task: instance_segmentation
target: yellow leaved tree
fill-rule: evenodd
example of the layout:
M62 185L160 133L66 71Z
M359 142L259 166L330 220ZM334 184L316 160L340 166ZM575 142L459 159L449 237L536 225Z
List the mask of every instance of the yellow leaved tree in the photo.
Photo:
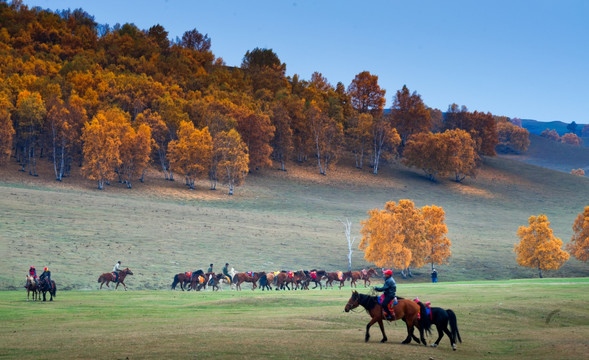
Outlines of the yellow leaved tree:
M422 212L426 225L426 233L425 235L427 247L426 261L431 264L433 270L435 264L439 265L447 263L447 260L451 254L450 245L451 247L451 242L446 235L448 230L445 221L445 211L440 207L433 205L431 206L425 206L422 208Z
M451 242L445 235L448 229L444 223L444 212L441 207L433 206L427 206L421 209L416 207L411 200L401 199L398 204L394 202L386 202L385 210L373 209L368 212L369 218L361 222L362 227L361 231L362 239L359 248L365 252L365 259L381 267L392 267L400 269L403 277L412 276L410 268L416 268L421 267L428 262L442 264L450 255L449 247Z
M86 122L83 130L82 139L84 143L83 151L84 161L82 172L86 178L98 181L98 189L102 191L104 184L116 178L116 169L118 169L121 163L120 157L121 135L122 126L128 121L128 114L117 108L113 108L105 111L101 110L92 119L90 123Z
M589 261L589 206L584 207L584 212L579 214L574 223L573 228L574 233L570 243L566 245L566 249L576 258L581 261Z
M249 158L246 145L242 140L240 135L234 128L227 132L223 131L215 137L214 150L218 159L218 171L223 183L229 185L229 195L233 195L234 187L240 185L243 181L249 170L248 166L249 162Z
M11 118L10 111L12 109L12 105L9 99L4 93L0 92L0 164L3 164L10 156L12 150L13 138L15 131L13 127L13 123Z
M529 220L529 226L520 226L517 232L520 242L515 244L514 251L517 255L516 260L520 266L535 268L538 270L539 277L542 278L542 270L551 270L560 268L568 259L570 255L565 251L561 249L563 243L561 239L554 236L546 215L541 214L538 216L530 216Z
M203 178L208 174L212 158L213 150L213 141L207 126L201 130L195 128L192 122L182 121L177 133L178 139L169 143L169 153L170 167L177 172L185 175L187 184L193 191L196 179Z
M143 179L143 174L149 163L151 151L154 142L151 136L151 130L147 124L139 124L136 130L128 123L124 127L121 136L120 156L121 162L119 173L123 181L127 184L127 188L132 188L131 183L132 179L140 178Z

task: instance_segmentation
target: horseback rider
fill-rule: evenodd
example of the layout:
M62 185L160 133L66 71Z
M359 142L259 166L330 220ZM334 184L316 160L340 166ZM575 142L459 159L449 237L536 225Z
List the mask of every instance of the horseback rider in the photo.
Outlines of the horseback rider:
M120 270L121 261L118 261L114 266L112 271L115 276L115 283L118 282L119 276L121 269Z
M29 274L34 280L37 287L39 286L39 282L38 282L36 270L34 266L31 266L29 270Z
M229 263L226 263L222 270L222 272L225 276L228 280L229 278L229 283L231 283L232 279L231 275L229 273Z
M394 304L396 304L396 284L392 276L392 270L388 269L383 272L385 281L382 287L374 287L374 290L381 292L383 292L385 296L383 302L382 302L385 313L385 318L388 320L393 320L393 316L390 312L388 304L393 300L395 301Z
M207 271L207 273L212 273L213 271L213 264L211 263Z
M44 267L43 272L40 276L39 279L41 282L46 282L50 290L52 288L51 281L51 273L48 268L49 267Z

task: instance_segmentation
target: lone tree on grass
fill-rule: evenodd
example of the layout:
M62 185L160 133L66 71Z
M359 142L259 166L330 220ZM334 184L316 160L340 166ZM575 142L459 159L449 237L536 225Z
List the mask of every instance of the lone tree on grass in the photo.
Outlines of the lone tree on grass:
M561 249L563 244L562 240L554 236L546 215L541 214L538 216L530 216L529 220L529 226L520 226L517 232L518 237L522 240L514 246L514 251L517 255L516 261L519 265L538 269L539 278L543 278L542 270L548 270L559 269L568 259L570 255L565 251Z
M412 276L410 267L418 268L428 263L443 264L451 253L449 249L451 242L446 236L447 228L444 223L445 213L441 207L433 206L427 206L418 209L411 200L401 199L398 204L392 201L386 203L385 210L373 209L368 212L369 218L361 222L362 227L361 232L363 236L359 245L360 249L365 251L365 259L381 267L393 267L400 269L403 277Z

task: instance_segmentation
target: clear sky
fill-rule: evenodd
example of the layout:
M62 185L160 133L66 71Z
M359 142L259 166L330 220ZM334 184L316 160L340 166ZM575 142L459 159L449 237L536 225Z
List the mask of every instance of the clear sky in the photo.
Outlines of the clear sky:
M356 0L106 0L23 0L25 5L53 9L85 9L99 24L133 23L142 30L159 23L169 32L170 38L181 37L184 32L195 28L211 38L213 55L223 58L227 65L239 66L246 51L257 47L272 49L287 66L287 75L298 74L300 78L310 80L312 72L319 71L333 85L341 82L347 87L358 72L367 71L379 77L379 85L386 90L386 107L390 107L395 94L404 84L421 95L426 105L446 111L451 102L466 106L472 111L477 110L505 116L546 121L589 123L589 0Z

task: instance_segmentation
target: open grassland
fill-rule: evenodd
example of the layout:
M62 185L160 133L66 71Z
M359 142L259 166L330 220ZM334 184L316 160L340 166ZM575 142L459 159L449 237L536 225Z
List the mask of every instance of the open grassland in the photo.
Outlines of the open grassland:
M538 276L535 270L518 266L513 251L518 227L526 224L530 215L546 214L557 237L568 243L572 234L572 225L576 217L589 203L589 179L530 165L504 157L486 158L477 179L467 179L462 185L443 179L437 184L426 180L419 171L394 164L383 167L377 176L354 168L350 161L343 160L340 166L330 169L327 176L318 175L316 167L290 164L287 172L265 169L250 175L232 197L222 185L217 191L208 191L208 182L199 182L195 191L187 190L181 179L175 182L165 181L158 171L147 173L146 183L134 183L133 190L115 182L103 191L97 191L95 182L82 179L76 171L61 183L52 182L52 170L44 158L40 162L38 178L19 172L14 162L0 169L0 251L4 259L0 263L0 289L20 289L24 283L24 276L29 266L49 266L60 288L89 290L98 288L98 275L111 270L117 259L134 271L126 283L132 290L169 288L175 273L206 268L213 261L218 272L226 261L238 271L267 271L321 268L331 271L347 269L347 244L340 219L349 218L353 223L352 231L359 240L360 221L367 218L367 210L384 207L386 201L413 200L419 207L433 204L443 207L452 243L452 255L449 264L437 267L441 281L524 278ZM589 276L588 265L571 259L560 270L545 272L545 276L560 277ZM354 250L352 268L357 269L373 265L366 262L361 251ZM427 267L415 270L413 281L428 281L429 271Z
M400 343L407 335L403 322L384 326L390 342L380 344L381 335L377 325L372 328L370 343L364 343L364 333L369 317L364 311L345 313L343 309L350 295L350 289L272 292L230 291L209 292L135 291L122 292L74 291L58 292L56 300L50 303L25 302L25 291L0 291L0 359L188 359L433 359L585 359L589 350L589 278L554 278L548 279L400 285L398 295L410 298L417 296L435 306L453 309L457 315L459 329L463 342L452 352L448 338L444 338L437 349L416 344L404 345ZM428 342L436 340L435 329Z

